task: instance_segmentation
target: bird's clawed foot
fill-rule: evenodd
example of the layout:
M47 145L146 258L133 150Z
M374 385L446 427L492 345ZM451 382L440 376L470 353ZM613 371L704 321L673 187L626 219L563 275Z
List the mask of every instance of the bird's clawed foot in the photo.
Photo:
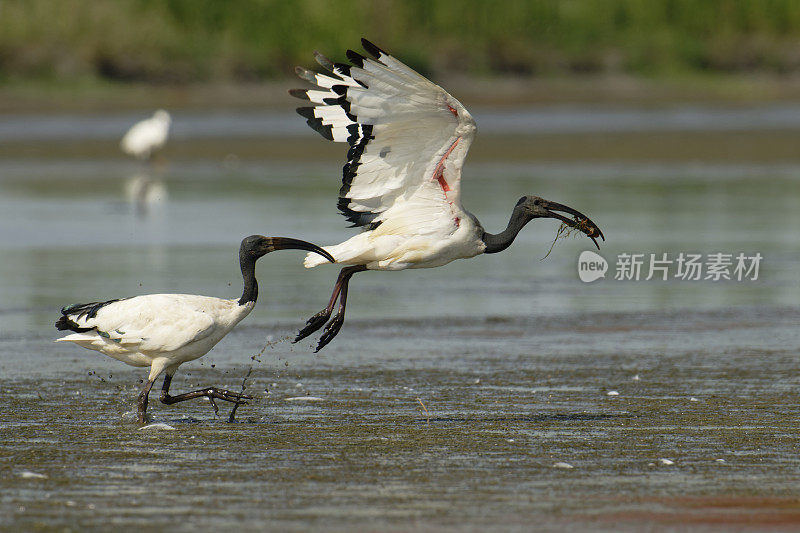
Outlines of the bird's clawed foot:
M326 345L339 333L344 321L344 315L340 312L335 315L325 327L324 331L319 340L315 353L319 352Z
M236 393L222 389L217 389L213 387L210 387L204 390L205 394L212 406L214 410L215 416L219 416L219 409L214 399L219 399L233 403L236 405L246 405L248 400L252 399L252 397L244 394Z
M366 266L361 265L347 266L341 270L329 302L327 307L309 319L306 326L298 334L293 342L297 342L308 336L318 330L328 322L316 348L315 353L318 352L332 340L338 333L343 325L345 313L348 288L349 281L354 273L367 270ZM339 301L339 305L337 314L330 318L337 300Z
M296 337L293 341L293 344L307 337L321 328L329 319L332 311L326 308L313 316L307 320L306 325L303 329L301 329Z
M206 388L174 396L162 392L160 399L162 403L171 404L199 397L207 397L213 408L218 417L219 409L215 401L217 399L233 403L237 405L245 405L247 401L252 399L252 396L247 395L213 387Z
M227 401L234 403L247 403L242 400L251 400L252 396L242 394L222 389L217 389L213 387L210 387L206 390L210 393L207 395L211 398L215 398Z

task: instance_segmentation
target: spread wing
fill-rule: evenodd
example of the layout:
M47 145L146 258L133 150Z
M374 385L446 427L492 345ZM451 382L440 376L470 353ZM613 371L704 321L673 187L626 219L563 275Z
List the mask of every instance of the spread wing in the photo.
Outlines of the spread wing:
M351 50L346 51L351 65L334 63L317 53L315 58L330 74L321 74L297 67L297 75L317 86L310 90L292 90L291 95L311 101L316 106L299 108L298 113L306 118L309 125L327 139L337 142L347 142L349 146L337 207L352 225L373 229L403 209L397 209L401 204L418 212L414 219L442 216L457 217L462 210L460 202L460 186L461 168L476 130L475 122L463 105L440 87L363 38L362 46L374 58L367 58Z

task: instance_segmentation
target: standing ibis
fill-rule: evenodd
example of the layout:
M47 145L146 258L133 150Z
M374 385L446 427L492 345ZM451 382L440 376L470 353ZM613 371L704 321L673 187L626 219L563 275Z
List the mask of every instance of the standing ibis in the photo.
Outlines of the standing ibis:
M214 398L238 404L251 397L212 387L173 396L169 394L170 383L180 364L202 357L254 309L258 293L258 285L255 276L255 262L267 253L282 249L300 249L319 254L331 262L334 257L316 245L296 239L253 235L242 240L239 252L239 259L244 285L241 298L231 300L205 296L180 294L152 294L123 299L72 305L61 309L62 316L54 323L58 330L75 332L56 340L73 342L85 348L97 351L133 366L150 367L149 378L138 398L138 421L144 424L150 389L161 372L165 373L160 402L171 404L199 397L208 397L216 411Z
M152 161L153 156L164 146L167 140L171 123L171 116L167 111L158 109L151 118L146 119L134 124L122 138L120 144L122 151L141 160Z
M315 52L316 61L329 73L323 74L296 67L297 76L317 86L311 90L293 89L289 93L314 105L297 109L310 126L328 140L350 144L338 201L338 209L354 227L362 227L362 232L340 244L324 248L344 267L340 272L327 307L309 319L294 341L299 341L326 325L317 347L317 351L332 340L343 324L349 280L354 273L369 270L396 270L437 267L458 259L499 252L507 248L526 224L536 218L553 218L586 234L597 244L596 236L605 239L599 228L587 217L575 209L534 196L524 196L514 205L508 226L498 234L487 233L474 215L465 210L460 201L460 186L462 166L476 131L475 121L462 104L441 88L363 38L362 45L372 59L348 49L347 56L351 64L335 63ZM307 269L323 263L320 258L308 254L304 261ZM338 312L330 319L338 298Z

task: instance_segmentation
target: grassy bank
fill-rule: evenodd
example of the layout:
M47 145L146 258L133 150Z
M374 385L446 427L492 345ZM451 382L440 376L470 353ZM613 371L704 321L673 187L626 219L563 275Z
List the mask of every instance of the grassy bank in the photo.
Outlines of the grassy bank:
M605 73L648 75L701 72L786 74L800 68L800 3L792 0L553 0L490 2L475 0L346 0L334 2L315 0L241 0L222 2L215 0L5 0L0 3L0 79L98 79L122 82L174 83L238 81L258 81L283 76L294 64L307 63L310 50L319 49L339 56L346 47L357 47L360 36L367 36L426 73L542 75Z

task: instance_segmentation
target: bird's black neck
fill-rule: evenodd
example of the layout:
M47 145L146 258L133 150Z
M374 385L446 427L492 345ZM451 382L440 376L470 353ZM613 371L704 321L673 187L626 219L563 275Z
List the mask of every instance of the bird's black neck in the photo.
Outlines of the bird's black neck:
M523 227L532 219L531 215L519 207L515 207L505 230L498 234L483 233L482 239L486 246L484 253L489 254L503 251L511 245Z
M244 251L240 251L240 263L244 284L242 296L238 302L241 305L245 305L250 302L256 302L258 295L258 284L255 275L255 270L256 258L252 255Z

